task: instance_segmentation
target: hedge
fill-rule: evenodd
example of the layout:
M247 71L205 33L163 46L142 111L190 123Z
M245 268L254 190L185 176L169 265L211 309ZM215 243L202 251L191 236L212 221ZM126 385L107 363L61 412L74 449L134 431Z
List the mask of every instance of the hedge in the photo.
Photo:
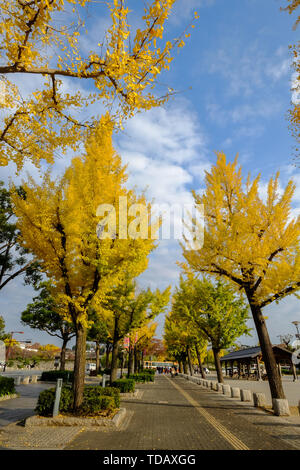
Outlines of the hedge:
M98 386L84 386L83 402L78 412L79 415L95 415L102 411L111 411L119 407L120 403L120 389L109 387L102 388ZM41 416L52 416L53 409L55 398L55 388L51 388L40 393L35 411ZM74 398L72 387L67 386L63 386L61 392L61 396L59 410L60 413L72 413L73 398Z
M12 394L16 393L14 383L14 378L4 377L0 376L0 396L3 396Z
M134 392L135 390L135 382L133 379L123 378L124 379L119 379L112 383L112 386L117 388L119 389L121 393L125 393Z
M84 393L84 397L97 396L106 396L111 397L114 399L115 407L119 409L120 403L120 391L118 387L106 387L102 388L101 386L85 386Z
M49 371L46 371L42 372L41 380L44 381L53 382L51 381L56 382L58 378L59 379L63 379L63 382L72 382L73 380L74 372L72 371L60 371L53 370Z
M143 373L138 373L129 375L128 379L132 379L136 382L154 382L154 374L147 373L141 372Z
M156 370L154 369L142 369L141 373L144 373L155 376L156 372Z

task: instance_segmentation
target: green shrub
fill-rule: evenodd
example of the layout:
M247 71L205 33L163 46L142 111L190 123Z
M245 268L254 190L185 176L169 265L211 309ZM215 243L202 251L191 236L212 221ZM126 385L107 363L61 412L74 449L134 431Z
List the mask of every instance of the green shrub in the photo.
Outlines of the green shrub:
M12 394L16 393L14 384L14 380L13 378L5 377L0 376L0 396L3 396Z
M143 369L140 373L140 374L144 374L143 375L151 377L151 381L155 381L154 380L154 376L155 377L156 370L152 369ZM152 379L153 377L153 380Z
M136 382L144 382L142 383L149 382L154 382L154 374L152 374L141 372L143 373L136 373L129 376L129 379L133 379Z
M59 411L63 413L68 412L72 409L74 396L72 388L67 386L65 386L62 388L60 400ZM54 393L53 404L54 404L55 395ZM53 406L52 409L53 411Z
M155 369L141 369L143 370L140 372L145 373L152 375L155 375L156 371Z
M84 396L106 396L113 397L114 399L116 409L117 408L119 408L120 404L120 390L116 387L104 387L104 388L97 386L85 386L84 392Z
M88 396L84 396L83 402L80 408L80 414L85 415L97 414L98 413L105 410L110 412L116 408L115 401L113 396L108 396L93 394Z
M40 393L38 399L37 404L35 410L39 416L51 416L52 414L55 396L55 388L50 388L52 389L45 390Z
M120 403L120 392L118 388L107 387L103 388L99 386L85 386L83 396L83 403L77 413L81 415L92 415L104 410L111 411L119 407ZM35 411L41 416L52 416L53 409L55 398L55 388L51 388L40 393ZM59 408L59 413L72 413L72 408L74 395L71 387L63 386L61 392L61 396Z
M135 390L135 382L133 379L129 378L121 378L123 379L119 379L112 383L112 387L115 387L119 389L121 393L125 393L134 392Z
M52 416L55 398L55 388L50 388L52 389L45 390L40 393L35 411L42 416ZM59 408L60 412L67 412L71 410L73 401L73 390L69 387L62 387L61 393L60 404Z
M53 382L51 381L56 382L58 378L59 379L63 379L63 382L72 382L73 380L74 372L72 371L60 371L53 370L49 371L46 371L42 372L41 380L44 381Z

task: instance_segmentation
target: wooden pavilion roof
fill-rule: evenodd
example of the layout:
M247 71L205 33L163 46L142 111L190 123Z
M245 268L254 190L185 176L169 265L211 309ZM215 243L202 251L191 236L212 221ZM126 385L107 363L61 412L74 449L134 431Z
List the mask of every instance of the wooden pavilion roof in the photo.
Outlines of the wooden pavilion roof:
M236 360L241 362L244 360L254 359L258 357L262 356L261 348L258 346L252 347L231 352L225 356L221 357L221 362L230 361L234 361ZM292 355L293 353L287 349L286 349L285 345L280 344L272 346L276 360L285 360L283 359L291 360Z

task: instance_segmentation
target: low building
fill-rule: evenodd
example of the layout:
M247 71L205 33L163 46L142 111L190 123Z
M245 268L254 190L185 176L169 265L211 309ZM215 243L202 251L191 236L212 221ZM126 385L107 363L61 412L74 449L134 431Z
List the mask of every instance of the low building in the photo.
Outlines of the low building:
M266 378L266 372L264 368L262 353L260 346L246 348L231 352L220 359L222 364L225 365L225 371L227 375L238 378L245 378L247 379L252 378L259 380ZM281 344L272 346L273 351L280 375L281 375L281 366L284 365L291 368L293 374L294 380L297 380L297 376L295 364L293 363L292 358L293 353Z

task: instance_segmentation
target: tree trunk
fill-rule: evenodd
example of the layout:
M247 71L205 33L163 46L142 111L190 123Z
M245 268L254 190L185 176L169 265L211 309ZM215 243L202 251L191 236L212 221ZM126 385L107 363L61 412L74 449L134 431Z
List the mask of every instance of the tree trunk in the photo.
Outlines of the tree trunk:
M105 368L108 369L110 368L109 358L110 352L110 343L106 343L106 355Z
M188 363L191 377L192 376L194 375L192 362L190 346L187 346L187 351Z
M138 352L134 346L134 373L137 373L138 371L139 364L138 357Z
M203 365L201 360L201 356L197 345L196 343L195 346L198 362L199 367L201 375L203 379L206 379L206 375L204 371Z
M216 348L211 348L213 349L214 359L217 374L218 382L220 383L224 383L222 368L219 354L220 350Z
M141 372L144 368L144 351L142 351L141 354Z
M128 376L134 374L134 354L133 349L130 345L129 347L129 351L128 364Z
M114 333L112 347L111 372L110 375L110 383L112 384L117 378L118 359L119 345L119 320L116 316L115 320L114 329Z
M186 355L184 355L182 360L183 364L183 366L184 374L188 374L188 368L186 359L187 359Z
M180 361L178 361L179 367L179 373L183 373L183 363L180 359Z
M124 363L125 362L124 358L125 360L124 355L124 351L122 351L121 362L121 379L123 375Z
M111 368L110 381L111 385L117 378L118 364L119 342L118 341L113 343L112 353Z
M77 327L76 336L75 358L74 365L74 379L73 386L74 396L73 409L76 410L81 406L83 399L84 384L85 374L85 367L86 345L86 337L87 335L86 328L80 325Z
M96 346L96 352L95 350L96 358L96 368L97 374L98 374L101 368L100 361L100 343L97 341L95 342Z
M276 362L268 332L265 321L262 314L261 310L253 301L247 292L247 295L257 332L262 353L262 357L265 364L267 374L269 383L270 390L272 398L279 399L286 399L284 392L281 379L278 370Z
M66 353L66 348L68 341L68 339L63 338L63 342L61 350L60 359L60 371L65 371Z

